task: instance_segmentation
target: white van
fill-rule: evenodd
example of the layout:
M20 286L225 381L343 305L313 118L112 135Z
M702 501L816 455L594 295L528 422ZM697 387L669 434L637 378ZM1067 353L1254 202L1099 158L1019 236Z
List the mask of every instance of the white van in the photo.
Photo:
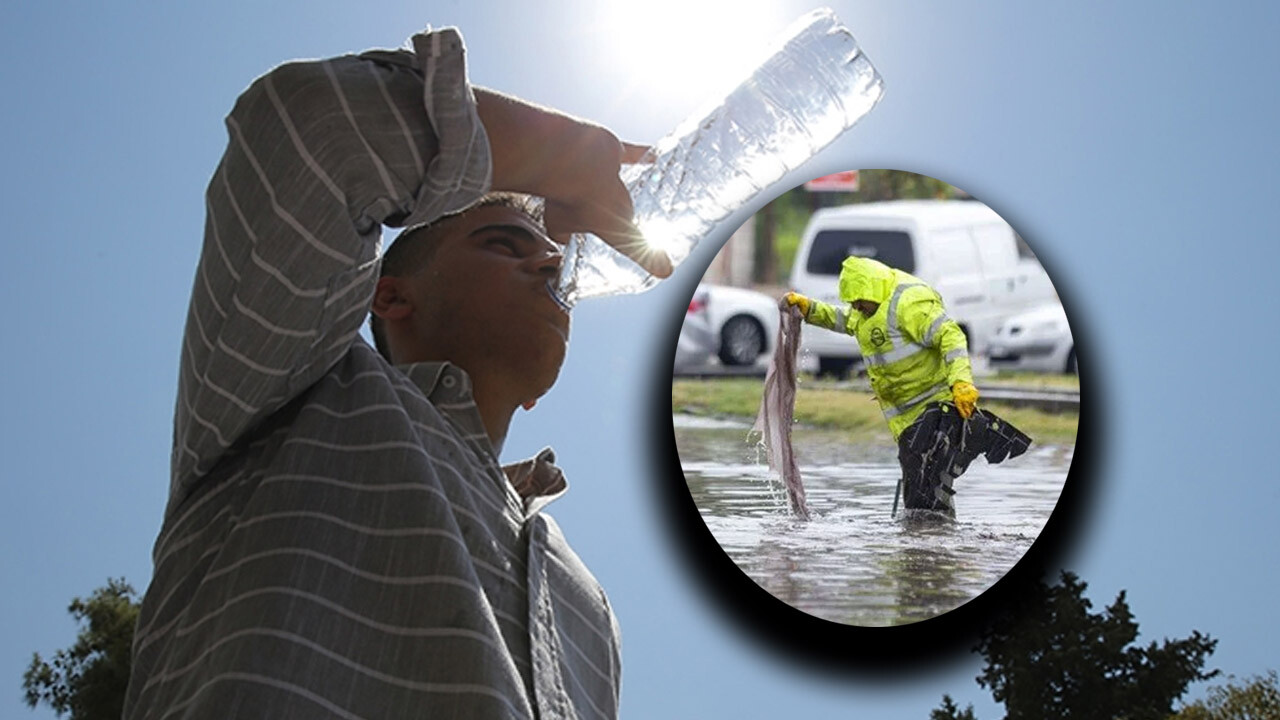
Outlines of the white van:
M813 214L802 236L791 275L791 285L795 292L839 306L838 279L843 260L850 255L869 257L918 277L940 292L950 316L965 330L973 354L983 354L1001 321L1018 311L1057 299L1051 281L1032 252L1007 223L984 204L970 200L902 200L822 209ZM802 350L817 358L819 372L843 373L861 356L855 339L850 336L806 325L802 335Z

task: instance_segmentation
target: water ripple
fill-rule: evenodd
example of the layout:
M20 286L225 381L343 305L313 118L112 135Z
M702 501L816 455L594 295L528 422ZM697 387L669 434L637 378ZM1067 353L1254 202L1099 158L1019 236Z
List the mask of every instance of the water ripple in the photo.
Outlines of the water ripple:
M954 609L985 591L1015 565L1042 530L1059 497L1072 457L1071 447L1037 447L1021 457L993 466L980 459L956 482L956 522L925 518L890 518L899 471L892 445L851 445L840 433L807 431L792 437L813 518L807 523L791 516L782 484L767 469L740 427L697 427L683 423L676 426L677 447L690 492L713 536L744 572L773 595L802 611L836 622L867 626L885 626L919 621Z

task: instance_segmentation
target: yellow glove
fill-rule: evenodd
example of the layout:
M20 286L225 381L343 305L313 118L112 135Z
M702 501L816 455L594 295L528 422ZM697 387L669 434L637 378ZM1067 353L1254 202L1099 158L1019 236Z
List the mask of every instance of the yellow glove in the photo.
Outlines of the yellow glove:
M971 383L964 381L958 381L952 385L953 399L958 411L962 417L967 420L974 413L979 395L977 388Z
M784 299L788 305L797 307L800 309L802 316L807 317L808 315L811 302L809 298L794 292L788 292Z

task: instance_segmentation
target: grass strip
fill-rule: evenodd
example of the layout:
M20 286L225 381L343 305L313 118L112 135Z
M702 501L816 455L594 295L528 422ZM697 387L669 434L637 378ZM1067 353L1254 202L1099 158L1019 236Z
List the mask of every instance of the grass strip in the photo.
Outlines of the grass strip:
M878 404L870 393L845 387L837 387L835 383L802 378L798 390L794 415L797 422L805 425L842 430L858 435L872 436L888 432ZM753 419L758 412L764 384L759 378L719 378L715 379L674 379L672 385L672 408L675 413L720 417L730 416ZM1026 407L1012 407L996 402L979 401L981 405L990 409L1029 435L1039 444L1075 444L1079 413L1073 411L1052 413Z

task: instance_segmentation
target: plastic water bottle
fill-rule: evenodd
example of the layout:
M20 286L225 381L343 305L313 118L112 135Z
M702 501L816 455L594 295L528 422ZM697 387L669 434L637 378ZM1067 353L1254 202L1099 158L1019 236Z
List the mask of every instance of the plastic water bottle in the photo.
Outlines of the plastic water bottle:
M622 177L633 199L636 221L648 245L668 252L674 268L715 225L832 142L872 108L882 95L882 81L851 33L828 8L806 14L791 26L770 57L744 82L709 109L696 112L654 145L644 162L623 167ZM565 263L551 291L567 309L583 298L642 292L659 280L594 235L575 235L566 248Z

